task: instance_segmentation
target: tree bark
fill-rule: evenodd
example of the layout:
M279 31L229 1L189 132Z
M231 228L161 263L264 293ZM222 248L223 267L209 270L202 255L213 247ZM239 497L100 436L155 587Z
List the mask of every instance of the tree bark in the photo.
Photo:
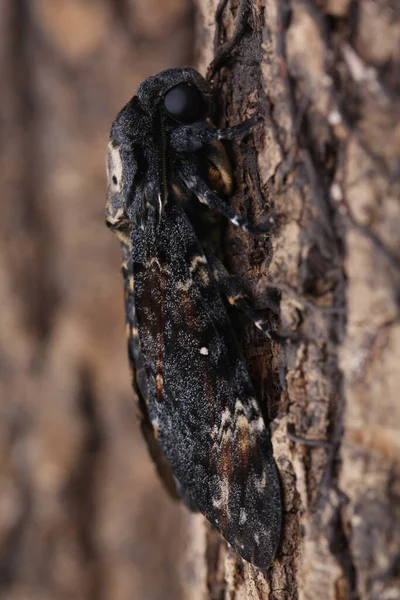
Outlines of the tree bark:
M214 83L219 98L223 124L234 124L258 113L264 116L264 127L254 133L253 140L233 150L237 190L232 202L239 212L257 219L261 211L273 209L278 225L266 241L250 238L231 227L225 243L229 265L260 306L274 302L273 289L280 292L281 330L293 338L279 348L267 346L249 326L242 337L265 412L270 415L275 456L281 477L284 500L284 522L280 550L269 572L264 574L239 559L208 528L205 533L208 552L206 563L209 598L328 599L367 599L400 598L399 558L400 554L400 452L399 369L400 358L399 301L400 264L399 245L400 102L399 71L400 12L389 2L326 2L253 0L245 31ZM216 0L198 0L200 69L204 74L217 46L232 38L240 13L238 2L225 2L220 28L215 24ZM280 379L283 389L278 404L275 398Z

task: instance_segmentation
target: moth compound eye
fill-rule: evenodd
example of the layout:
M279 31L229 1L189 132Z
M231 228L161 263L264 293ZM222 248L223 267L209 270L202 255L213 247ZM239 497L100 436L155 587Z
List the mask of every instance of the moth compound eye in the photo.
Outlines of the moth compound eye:
M181 83L169 90L164 97L164 106L169 115L178 121L189 123L196 121L197 119L201 117L204 111L204 104L202 96L196 87L185 83Z

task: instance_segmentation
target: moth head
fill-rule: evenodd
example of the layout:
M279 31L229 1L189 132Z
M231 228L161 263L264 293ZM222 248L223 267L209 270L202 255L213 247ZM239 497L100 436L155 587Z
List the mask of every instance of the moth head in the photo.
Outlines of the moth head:
M161 108L165 115L174 121L187 124L205 119L212 112L213 102L211 90L207 82L198 72L191 68L186 67L182 68L168 69L158 74L148 78L138 87L137 95L142 105L146 107L150 114Z

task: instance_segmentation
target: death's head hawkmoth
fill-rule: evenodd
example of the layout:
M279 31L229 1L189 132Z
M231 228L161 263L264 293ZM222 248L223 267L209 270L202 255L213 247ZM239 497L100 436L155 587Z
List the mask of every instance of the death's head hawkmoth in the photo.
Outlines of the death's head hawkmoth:
M224 273L212 251L209 216L218 212L245 230L251 229L248 223L237 215L224 199L232 189L231 169L220 139L230 139L247 131L257 122L256 118L228 129L216 129L212 123L213 103L211 89L199 73L190 68L168 69L145 80L139 87L136 94L120 112L112 125L108 150L108 189L106 215L107 224L119 237L122 247L128 345L133 384L139 399L142 429L154 461L171 495L177 496L180 489L191 505L201 511L243 558L260 568L267 568L275 556L281 529L281 503L279 482L268 430L264 422L245 363L227 313L224 292L232 292L232 286L223 281ZM240 303L243 295L236 291L227 296L230 304Z

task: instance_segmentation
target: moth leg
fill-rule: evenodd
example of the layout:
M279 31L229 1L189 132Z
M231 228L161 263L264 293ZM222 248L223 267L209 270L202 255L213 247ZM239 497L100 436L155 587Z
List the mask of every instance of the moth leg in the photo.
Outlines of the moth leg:
M209 144L213 141L220 140L230 140L243 135L255 126L263 121L262 116L257 116L231 127L212 129L199 123L194 125L183 125L175 128L172 132L170 138L170 144L177 152L192 152L198 150L204 145Z
M281 336L271 329L269 322L258 315L256 310L252 306L251 300L239 287L236 280L227 270L220 260L212 256L207 255L207 259L212 270L214 278L230 305L234 306L242 312L271 340L282 343L288 338Z
M247 233L251 232L257 234L264 233L270 230L274 224L273 218L270 218L260 226L251 225L247 220L239 216L234 209L221 199L217 193L211 190L205 182L201 178L196 169L191 166L187 163L183 163L180 170L180 175L187 188L196 196L200 203L204 204L213 209L224 216L237 226Z
M206 77L208 81L212 81L216 73L226 62L231 55L233 50L237 47L245 32L250 19L251 11L251 6L249 0L240 0L239 13L232 38L217 49L216 55L209 67ZM227 0L220 0L220 3L217 9L215 18L217 26L216 39L219 40L223 12L227 3Z

